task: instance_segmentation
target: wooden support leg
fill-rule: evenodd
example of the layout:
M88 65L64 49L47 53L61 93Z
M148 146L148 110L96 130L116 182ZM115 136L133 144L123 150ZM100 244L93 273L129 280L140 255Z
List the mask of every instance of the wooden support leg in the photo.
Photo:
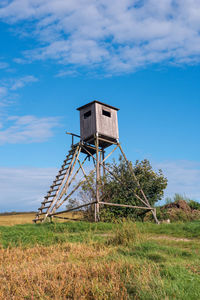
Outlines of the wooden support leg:
M137 179L133 170L130 166L128 159L127 159L125 154L122 149L121 145L119 143L119 147L122 154L125 160L126 161L130 171L131 171L136 182L139 188L141 193L143 196L145 202L148 207L151 207L148 200L141 187L140 184ZM156 208L152 209L152 214L156 223L159 224L159 222L156 215Z
M160 224L160 223L157 218L156 212L156 208L155 207L152 211L152 214L156 223L159 224Z
M95 222L98 222L99 220L99 203L100 199L99 188L100 172L99 154L99 143L98 134L96 134L96 144L95 142L96 146L96 200L97 202L95 206L96 206L95 215Z

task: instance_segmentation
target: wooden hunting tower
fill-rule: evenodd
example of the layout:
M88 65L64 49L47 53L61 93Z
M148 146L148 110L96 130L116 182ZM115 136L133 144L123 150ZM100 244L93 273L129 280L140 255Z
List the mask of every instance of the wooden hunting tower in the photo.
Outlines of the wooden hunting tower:
M60 169L51 186L43 200L34 220L35 224L38 220L42 222L48 218L57 218L66 219L66 216L59 215L65 213L75 210L79 210L86 207L92 207L94 212L94 220L99 222L100 216L100 206L109 206L128 207L126 208L140 209L152 211L155 220L158 224L155 208L151 207L148 200L143 191L130 163L126 157L119 142L118 120L117 116L118 108L109 105L95 100L77 109L80 113L80 136L72 133L66 132L72 136L72 142L70 150L66 156ZM127 166L137 185L138 194L135 193L135 197L140 201L141 206L134 206L127 203L126 195L124 195L124 204L106 202L104 191L106 180L106 173L108 173L113 177L121 184L126 184L112 172L106 162L106 160L118 149L126 162ZM67 208L69 209L60 212L60 207L65 203L69 202L70 198L84 183L85 181L90 188L92 197L88 202L75 207ZM92 162L93 169L88 165L89 174L83 167L83 165ZM90 178L95 175L96 181L95 189L91 184ZM79 172L82 172L83 178L76 182L76 177ZM106 149L110 146L115 146L105 157ZM77 143L73 143L75 138L79 139ZM76 184L74 187L74 181Z
M89 103L76 109L80 111L80 133L81 139L85 142L92 143L90 144L95 144L95 136L98 136L103 139L99 141L99 145L105 148L114 142L117 142L119 138L118 123L117 112L119 109L115 107L111 106L95 100L95 101Z

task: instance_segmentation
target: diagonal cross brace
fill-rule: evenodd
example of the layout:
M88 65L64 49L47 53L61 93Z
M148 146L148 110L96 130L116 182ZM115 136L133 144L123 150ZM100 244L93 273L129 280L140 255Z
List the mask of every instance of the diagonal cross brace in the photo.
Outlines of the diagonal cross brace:
M155 209L150 206L149 202L140 185L137 179L133 170L131 169L130 168L131 173L132 173L137 184L144 198L144 200L135 193L134 193L136 197L139 200L152 211L152 214L154 218L156 223L159 224L159 222L156 216ZM103 162L99 162L99 164L101 164L103 168L109 172L113 177L121 183L123 184L123 182L104 165ZM128 164L129 167L129 165L128 161L122 149L120 144L118 142L118 145L122 154L124 157L124 158ZM83 146L84 150L95 160L97 159Z

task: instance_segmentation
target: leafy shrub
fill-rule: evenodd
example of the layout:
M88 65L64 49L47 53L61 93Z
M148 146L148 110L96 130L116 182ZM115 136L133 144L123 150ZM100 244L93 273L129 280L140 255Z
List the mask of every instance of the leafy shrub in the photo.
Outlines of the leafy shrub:
M108 164L111 174L107 173L104 177L100 179L101 186L103 187L100 191L100 198L105 202L137 206L144 206L140 199L136 196L141 195L141 187L151 206L154 206L155 203L163 197L164 191L167 185L167 180L160 169L157 173L152 169L149 161L145 159L141 162L137 161L134 166L131 162L127 163L121 156L118 164L115 162ZM143 220L146 211L143 209L135 209L127 207L108 206L104 206L102 210L101 219L105 221L112 221L113 219L130 218L134 220ZM89 201L95 199L93 191L96 187L96 182L93 177L89 177L88 181L82 185L82 196Z
M191 209L196 210L200 210L200 203L196 202L198 201L191 200L187 202L189 203L188 204Z

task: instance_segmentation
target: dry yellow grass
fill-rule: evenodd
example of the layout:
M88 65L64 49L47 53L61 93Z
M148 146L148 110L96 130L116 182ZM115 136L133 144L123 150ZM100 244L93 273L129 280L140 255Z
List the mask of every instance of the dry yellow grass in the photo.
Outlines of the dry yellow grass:
M163 283L159 269L155 264L144 262L140 263L136 261L131 265L127 260L117 259L113 259L116 254L116 249L97 244L78 244L65 243L67 244L57 245L47 247L37 246L33 248L21 249L23 248L0 249L0 299L18 300L25 299L35 300L39 299L43 300L54 299L58 300L62 299L87 300L113 300L117 299L121 300L132 299L161 299L156 296L147 298L147 295L151 295L155 292L162 295L162 299L168 299L163 288ZM145 297L140 296L144 292Z
M0 299L78 299L127 299L127 291L124 284L121 280L120 276L121 270L121 264L114 262L108 262L104 259L110 250L104 247L95 247L91 245L75 244L65 244L48 247L36 247L28 249L15 248L11 249L0 249Z
M33 213L26 213L28 214L4 215L0 215L0 226L11 226L19 224L31 224L33 219L35 218L35 214ZM76 212L78 213L70 213L62 214L62 217L66 217L71 219L79 219L82 217L82 213L80 212ZM59 219L55 218L54 221L59 222L63 222L63 221L62 219ZM66 221L66 220L65 221L64 219L65 223Z
M11 226L19 224L24 224L31 223L35 216L35 214L31 213L29 214L24 214L8 215L0 215L0 226Z
M84 222L72 222L65 225L61 224L39 226L29 225L13 227L1 227L1 234L2 246L0 246L0 299L18 300L25 299L47 300L52 299L81 299L85 300L122 299L200 299L199 254L199 242L195 239L188 241L170 239L155 239L138 229L136 225L131 222L127 222L110 227L105 224L95 224L95 230ZM199 227L197 223L186 225L187 231L195 232ZM39 246L37 243L46 239L47 246ZM105 239L94 239L95 236L104 234ZM65 226L72 230L64 231ZM176 230L182 225L176 224ZM103 233L100 229L104 228Z

